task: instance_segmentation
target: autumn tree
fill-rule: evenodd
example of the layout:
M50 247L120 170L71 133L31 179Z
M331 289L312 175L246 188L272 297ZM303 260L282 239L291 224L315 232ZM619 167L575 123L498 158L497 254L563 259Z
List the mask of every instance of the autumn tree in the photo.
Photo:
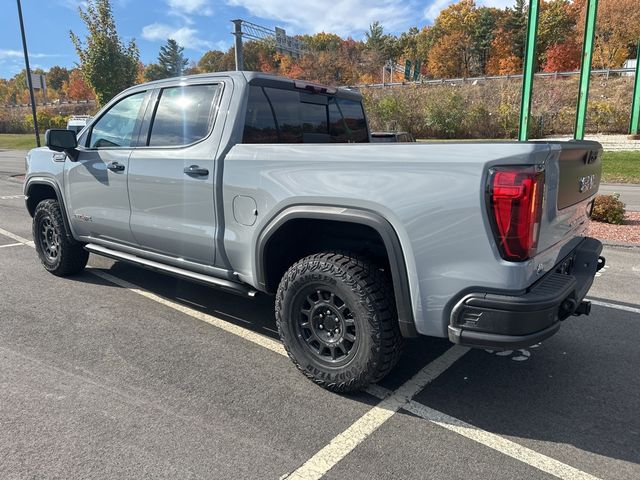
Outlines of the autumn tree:
M109 0L87 0L85 9L79 6L79 14L87 29L88 35L83 41L70 30L70 36L80 60L79 68L83 78L95 93L99 104L103 105L121 91L135 83L139 58L139 51L133 39L125 46L118 35Z
M437 77L445 77L470 76L477 68L477 64L474 64L474 34L479 16L474 0L462 0L441 11L434 24L434 33L438 38L428 55L428 67L431 74Z
M486 65L486 75L504 75L522 73L522 57L518 57L513 51L513 39L511 33L503 29L499 29L496 33L491 45L489 56Z
M62 91L67 100L87 100L95 98L94 92L85 80L79 69L73 69L70 73L67 81L63 82Z
M46 74L46 78L47 86L51 88L56 90L60 90L64 82L69 79L69 72L67 68L61 67L56 65L50 68Z
M635 55L633 51L637 41L640 37L640 7L639 0L600 0L598 5L597 24L595 35L593 63L594 68L619 68L627 58L631 58ZM586 2L582 2L583 6L578 23L578 35L583 36L586 12Z
M429 51L428 63L429 73L435 77L440 78L447 78L467 76L468 70L466 64L460 59L465 59L467 55L466 44L466 38L463 33L458 31L444 35L436 45Z
M548 0L542 2L538 27L537 42L537 60L539 65L546 64L548 52L552 47L553 53L556 57L554 61L557 65L557 60L563 61L558 56L564 57L564 62L570 61L570 56L575 45L576 31L576 24L579 13L579 9L576 3L565 0ZM553 47L560 44L564 45L564 48L553 48Z
M343 41L343 39L338 35L331 33L321 32L311 35L302 35L300 38L305 44L309 50L318 52L323 51L335 52L339 49Z
M546 72L561 72L577 70L579 68L581 59L581 47L574 38L569 38L562 43L558 43L548 48L546 52L546 59L542 69Z
M203 73L225 71L234 68L225 64L225 56L224 52L216 50L212 50L205 53L200 59L197 64L198 70Z

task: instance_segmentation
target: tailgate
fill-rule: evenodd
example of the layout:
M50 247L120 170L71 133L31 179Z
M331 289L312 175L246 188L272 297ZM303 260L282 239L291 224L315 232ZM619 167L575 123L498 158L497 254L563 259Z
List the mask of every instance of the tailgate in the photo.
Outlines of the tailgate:
M587 141L572 141L551 143L553 153L547 161L545 187L546 192L544 209L538 246L538 252L542 252L558 244L563 244L575 237L583 235L588 225L589 217L593 201L598 190L601 177L602 163L602 148L599 143Z

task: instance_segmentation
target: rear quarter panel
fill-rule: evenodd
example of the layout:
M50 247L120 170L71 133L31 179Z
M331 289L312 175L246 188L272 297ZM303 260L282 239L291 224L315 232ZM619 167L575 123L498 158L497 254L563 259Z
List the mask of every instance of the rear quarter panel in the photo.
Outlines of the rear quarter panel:
M539 264L553 266L571 247L571 241L559 242L532 260L520 263L506 262L500 258L488 222L484 197L488 170L492 165L543 164L553 155L553 147L545 143L507 143L365 144L235 145L225 159L223 189L226 225L224 245L231 264L242 279L255 286L256 260L253 248L260 233L277 214L288 207L298 205L319 205L365 209L379 213L393 226L402 246L409 277L413 311L417 330L426 335L446 337L449 304L463 292L477 286L487 289L525 289L542 274ZM234 221L232 201L238 195L253 197L256 201L258 214L256 223L250 227ZM304 232L300 232L300 241L304 241ZM253 254L248 255L249 244Z

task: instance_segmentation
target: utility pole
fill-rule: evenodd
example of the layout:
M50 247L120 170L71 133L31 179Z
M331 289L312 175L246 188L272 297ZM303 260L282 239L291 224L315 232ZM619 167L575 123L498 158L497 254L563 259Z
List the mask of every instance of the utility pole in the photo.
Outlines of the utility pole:
M587 109L593 52L593 47L595 34L598 0L587 0L587 11L581 64L579 90L575 126L574 139L583 141L585 132Z
M31 106L37 147L41 147L40 140L37 119L36 106L29 62L27 46L21 6L21 1L17 0L17 4L20 27L26 70L26 77L30 95Z
M528 135L532 94L535 64L535 54L537 31L539 12L539 0L531 0L529 3L528 22L528 26L525 49L525 55L522 90L519 129L519 141L528 141Z
M243 36L242 27L242 19L237 19L232 21L234 24L234 30L233 34L235 38L235 59L236 71L240 71L244 69L243 56L243 49L242 34Z

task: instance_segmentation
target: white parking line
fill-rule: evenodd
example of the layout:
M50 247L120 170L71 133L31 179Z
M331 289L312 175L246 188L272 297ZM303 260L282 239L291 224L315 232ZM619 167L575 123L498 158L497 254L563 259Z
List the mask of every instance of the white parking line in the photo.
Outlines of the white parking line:
M283 478L301 480L319 479L395 414L399 410L407 405L411 398L451 366L456 361L469 351L467 347L453 346L442 355L424 367L413 377L402 385L389 396L385 398L332 440L299 468Z
M496 434L486 431L417 402L413 401L404 407L408 411L425 419L441 427L456 433L526 464L563 480L599 480L594 476L523 446Z
M0 200L17 199L23 199L27 198L23 195L20 194L16 195L10 195L0 196Z
M496 434L486 431L453 417L412 400L403 409L428 421L506 455L526 464L564 480L598 480L598 478L559 461L516 443ZM391 391L378 385L371 385L366 391L377 398L384 399L391 395Z
M587 299L594 305L603 306L601 307L611 308L619 310L631 312L640 314L640 308L617 304L613 303Z
M17 242L19 243L14 243L2 245L0 245L0 249L3 248L18 246L24 246L25 244L21 242Z
M33 242L28 239L25 238L8 231L1 228L0 229L0 234L10 238L25 245L33 247L35 246Z
M281 355L286 356L286 352L281 343L270 338L247 329L233 324L229 322L178 303L161 297L143 289L136 285L126 281L100 270L93 268L88 268L87 271L101 278L137 294L178 311L221 329Z
M366 391L382 401L366 413L295 471L284 478L297 479L319 479L402 408L431 422L529 465L562 479L576 479L593 480L598 478L492 433L483 430L414 401L411 398L440 375L465 354L469 349L465 347L454 346L439 357L421 369L416 375L393 392L378 385L372 385ZM286 357L285 349L279 342L230 323L221 319L151 293L134 284L121 279L96 268L89 267L87 271L107 281L154 301L240 337ZM640 309L616 304L591 300L596 305L639 313ZM1 234L33 248L34 242L0 228Z

